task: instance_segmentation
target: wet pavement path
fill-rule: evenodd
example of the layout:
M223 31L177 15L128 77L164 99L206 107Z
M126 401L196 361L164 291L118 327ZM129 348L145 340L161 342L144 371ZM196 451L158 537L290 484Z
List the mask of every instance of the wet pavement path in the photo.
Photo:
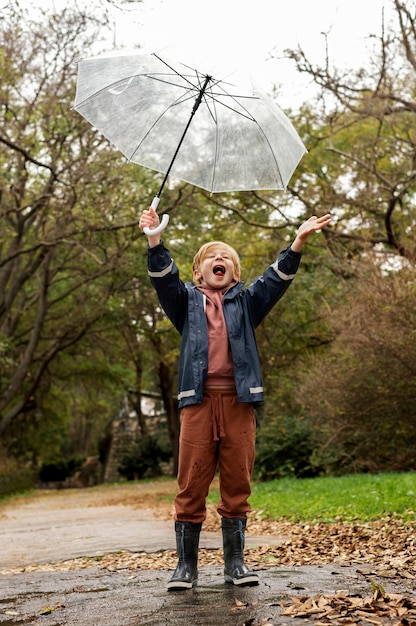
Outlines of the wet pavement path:
M370 586L366 577L358 574L355 567L328 566L295 568L272 568L260 572L261 582L258 587L238 588L223 583L221 568L209 566L202 568L198 587L187 591L170 593L164 590L168 573L164 571L133 572L125 570L111 572L96 568L89 568L83 571L26 573L0 577L0 624L7 625L16 624L38 626L42 625L55 626L197 626L266 626L293 624L312 624L320 616L312 614L294 622L293 617L282 615L285 604L291 596L312 596L322 594L348 594L355 597L369 595ZM391 591L398 591L394 582L390 581L387 586ZM376 624L391 623L379 620L363 622ZM341 624L342 620L327 623Z
M150 552L174 548L173 523L159 520L149 508L133 508L119 504L100 506L89 501L87 492L83 504L69 494L61 494L61 506L51 506L54 498L23 500L8 507L3 505L0 510L0 624L5 626L14 624L38 626L166 626L266 626L293 624L294 618L283 613L293 597L341 594L364 598L370 594L379 580L375 575L368 576L355 566L328 565L293 567L276 567L259 570L260 585L252 588L238 588L223 583L222 567L209 565L201 567L198 587L184 592L166 592L166 583L172 573L167 570L134 570L121 567L107 568L96 566L66 571L62 566L54 571L23 571L30 564L54 563L81 556L96 556L119 550L144 551ZM381 583L386 591L405 593L416 600L416 584L414 580L383 579ZM220 533L202 532L201 547L219 548L221 543ZM247 545L269 545L281 542L284 537L247 537ZM322 613L310 613L294 623L308 624L316 623ZM389 623L378 620L377 624L383 625Z

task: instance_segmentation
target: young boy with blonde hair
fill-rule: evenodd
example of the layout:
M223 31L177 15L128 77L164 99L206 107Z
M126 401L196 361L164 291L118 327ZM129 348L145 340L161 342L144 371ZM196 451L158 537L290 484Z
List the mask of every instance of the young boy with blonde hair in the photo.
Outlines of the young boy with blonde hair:
M181 414L178 472L178 492L175 499L175 524L178 564L167 586L169 590L186 589L196 585L199 538L202 524L206 517L206 498L217 469L219 474L220 498L217 507L221 520L224 554L224 577L226 582L236 585L255 585L259 583L258 575L247 568L244 562L245 528L250 507L248 500L251 492L250 481L255 457L255 406L263 402L263 389L257 345L254 331L291 284L300 263L301 251L310 234L327 226L332 218L326 215L320 218L313 216L301 225L292 244L280 252L278 259L266 269L263 275L246 288L240 280L240 260L236 251L225 242L217 241L204 244L195 255L192 266L194 283L181 281L177 267L158 235L148 234L148 271L150 279L157 292L161 306L182 337L179 364L178 397ZM160 222L154 208L143 211L139 224L140 228L156 228Z

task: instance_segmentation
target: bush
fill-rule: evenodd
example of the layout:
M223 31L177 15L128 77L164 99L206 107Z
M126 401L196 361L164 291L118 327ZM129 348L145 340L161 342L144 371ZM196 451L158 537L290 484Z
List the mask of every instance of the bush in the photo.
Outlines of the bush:
M307 420L302 417L265 416L258 431L256 449L256 459L254 477L260 480L268 480L285 477L293 477L304 478L320 475L321 469L314 466L312 459L314 448L312 438L312 430Z
M145 474L152 476L156 476L161 474L160 463L168 461L172 457L172 452L170 448L162 444L153 436L147 436L137 442L133 447L130 453L126 454L121 460L118 470L119 474L128 480L131 480L143 478Z
M31 489L34 487L34 483L32 471L26 466L22 465L15 459L0 458L0 497L13 494Z
M415 470L416 463L416 378L416 273L413 267L386 275L370 265L368 261L360 278L350 289L350 296L331 313L334 340L326 352L305 361L303 369L299 368L299 383L296 397L314 429L315 458L325 465L326 473L333 474Z
M67 478L73 476L81 467L85 460L85 458L76 456L65 460L63 459L54 463L41 464L42 465L39 471L39 479L42 483L57 482L63 482Z

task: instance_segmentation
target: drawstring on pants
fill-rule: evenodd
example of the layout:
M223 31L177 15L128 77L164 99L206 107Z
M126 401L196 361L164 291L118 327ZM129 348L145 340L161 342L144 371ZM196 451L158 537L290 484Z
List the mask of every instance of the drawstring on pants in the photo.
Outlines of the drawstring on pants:
M214 393L210 389L209 394L211 397L212 417L213 431L213 440L218 441L226 436L224 428L224 414L223 395L223 391L217 391Z

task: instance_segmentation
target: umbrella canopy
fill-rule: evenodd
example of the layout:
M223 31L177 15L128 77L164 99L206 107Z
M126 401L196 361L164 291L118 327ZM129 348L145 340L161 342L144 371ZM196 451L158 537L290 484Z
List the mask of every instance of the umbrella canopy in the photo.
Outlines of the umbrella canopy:
M158 196L168 175L200 187L210 192L284 189L306 150L288 117L263 93L253 84L236 82L234 74L221 79L182 63L163 58L158 53L146 55L138 54L104 56L80 60L78 67L77 89L74 108L95 127L99 130L131 161L164 174L165 178Z

